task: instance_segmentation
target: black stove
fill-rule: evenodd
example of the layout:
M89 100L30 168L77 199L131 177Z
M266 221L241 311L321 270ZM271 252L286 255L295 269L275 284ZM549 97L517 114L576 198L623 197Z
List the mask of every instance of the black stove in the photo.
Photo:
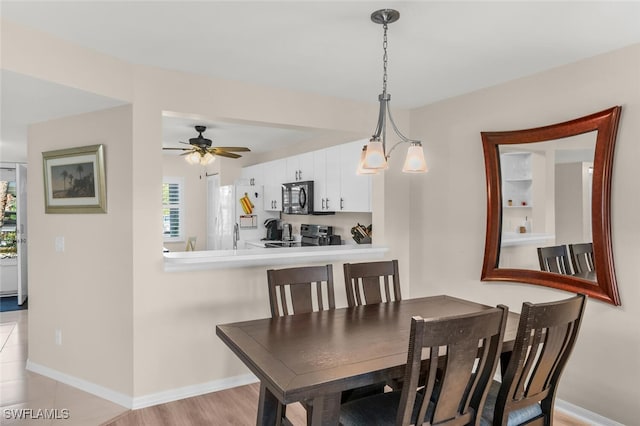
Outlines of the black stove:
M332 226L308 224L301 224L301 246L313 246L336 245L341 244L341 239L339 235L334 235Z

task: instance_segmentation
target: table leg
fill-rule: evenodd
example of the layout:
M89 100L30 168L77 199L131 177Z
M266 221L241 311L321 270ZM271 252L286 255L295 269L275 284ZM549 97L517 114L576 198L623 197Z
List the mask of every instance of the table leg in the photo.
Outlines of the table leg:
M283 406L279 401L261 381L256 425L259 426L281 425L282 418L284 414L283 410Z
M313 398L313 407L311 424L314 426L320 426L339 425L340 406L341 394L340 392L337 393L327 394Z

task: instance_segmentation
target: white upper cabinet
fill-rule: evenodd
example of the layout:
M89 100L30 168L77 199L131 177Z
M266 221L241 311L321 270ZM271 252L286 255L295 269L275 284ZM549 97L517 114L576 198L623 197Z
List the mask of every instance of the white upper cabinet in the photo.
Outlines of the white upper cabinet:
M369 141L365 140L360 140L349 143L340 146L340 193L339 208L335 211L350 212L371 212L371 175L357 175L357 169L360 159L362 148Z
M320 212L371 212L371 175L357 175L356 171L359 161L362 147L368 141L360 140L349 143L243 168L241 175L244 180L253 185L264 185L264 210L269 211L282 211L282 192L281 188L283 183L306 181L314 181L314 210Z
M247 166L242 168L241 173L241 177L248 185L257 186L264 185L264 179L263 164L255 164L257 165Z
M286 180L286 160L284 159L263 163L264 195L264 211L282 211L282 185Z
M322 212L340 211L340 147L336 146L314 152L314 169L315 173L314 186L314 210Z
M314 180L314 153L310 152L286 158L286 182L310 181Z

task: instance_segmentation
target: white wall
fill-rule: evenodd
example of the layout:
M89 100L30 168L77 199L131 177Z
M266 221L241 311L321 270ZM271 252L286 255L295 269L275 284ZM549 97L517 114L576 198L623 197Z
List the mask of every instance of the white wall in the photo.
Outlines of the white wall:
M594 300L589 301L578 342L561 382L559 398L625 424L638 424L637 412L640 349L640 272L639 268L640 202L638 196L637 162L640 155L640 44L577 63L421 108L411 113L412 131L426 142L430 168L428 179L413 182L411 193L412 206L411 227L416 230L411 241L411 294L415 296L445 293L481 301L491 305L502 303L519 312L523 301L539 302L567 298L569 293L517 283L479 282L484 250L486 212L485 174L480 132L530 128L572 119L618 105L623 107L614 162L612 197L613 250L622 306L617 307Z

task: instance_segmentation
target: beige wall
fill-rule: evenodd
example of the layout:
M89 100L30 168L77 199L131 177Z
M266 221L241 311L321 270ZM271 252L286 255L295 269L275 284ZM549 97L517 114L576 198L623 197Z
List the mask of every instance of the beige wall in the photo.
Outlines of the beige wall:
M361 133L369 130L376 115L376 105L353 102L210 79L173 72L137 67L136 72L134 108L134 256L134 397L245 374L247 370L215 335L215 324L269 316L264 268L253 268L177 273L165 273L162 268L162 256L158 249L163 244L159 230L161 225L159 192L162 172L161 146L161 111L179 111L211 118L236 119ZM390 221L393 215L374 214L373 223L381 242L391 245L389 256L403 259L407 273L409 267L407 242L407 220ZM385 185L393 180L409 182L410 177L393 170L374 182L374 189L381 193ZM396 191L394 202L407 206L408 184L405 189ZM341 266L338 262L334 267L337 289L343 288ZM408 114L400 110L396 113L400 125L407 125ZM336 304L346 306L346 299L339 290Z
M2 68L131 102L129 116L110 117L108 112L59 120L33 127L28 150L28 165L35 171L29 187L31 237L30 274L30 360L58 372L134 398L133 402L161 398L180 388L204 386L248 373L247 369L215 335L215 324L269 316L265 268L253 268L174 273L163 272L161 221L161 185L164 167L162 149L162 111L175 111L216 119L235 119L330 130L360 135L370 133L377 115L377 105L280 90L125 64L105 56L2 22ZM107 141L108 215L44 215L40 151L95 143L100 140ZM410 181L395 169L375 179L374 214L373 223L377 238L391 247L389 257L402 258L408 275L409 264L406 240L406 221L382 213L385 181ZM52 253L54 236L65 235L68 250L62 256ZM394 194L394 201L407 206L408 185ZM402 128L408 127L408 112L396 110L396 119ZM63 328L63 346L54 345L54 328ZM342 288L341 265L335 264L336 288ZM338 290L337 305L346 306L345 296Z
M268 316L264 268L254 268L171 273L163 272L161 224L162 138L161 111L175 111L207 117L237 119L369 134L377 114L376 105L360 103L129 65L35 33L2 23L2 68L132 102L131 110L124 108L33 126L29 143L30 260L30 359L58 371L137 398L231 378L248 371L215 335L215 324ZM639 92L640 48L635 47L416 110L410 115L410 135L424 139L430 174L410 177L398 172L402 156L394 154L391 170L374 178L373 223L377 238L391 247L389 258L399 258L409 273L402 274L411 296L444 293L462 296L492 304L505 303L517 311L523 300L536 302L564 297L567 293L517 284L480 282L485 223L484 168L479 131L530 127L568 119L620 104L624 107L615 162L613 198L613 237L622 308L590 301L578 346L562 382L561 398L626 424L634 424L632 404L637 398L638 368L639 285L637 236L640 232L640 216L634 165L640 154ZM98 142L107 144L108 215L44 215L40 151ZM65 235L68 250L62 255L53 252L53 237ZM399 110L394 113L401 129L409 127L408 113ZM53 328L63 327L63 346L54 346ZM335 264L337 289L343 284L339 265ZM338 291L338 305L345 305L343 293Z
M523 129L563 121L619 105L623 107L614 162L612 204L613 250L622 306L617 307L594 300L589 301L578 342L561 383L559 398L625 424L637 424L637 411L640 349L640 281L639 268L640 202L638 198L637 163L640 151L640 44L574 64L421 108L412 113L412 133L425 140L430 166L429 178L413 182L411 193L412 206L411 227L416 230L411 241L411 296L446 293L481 301L491 305L502 303L519 312L523 301L542 302L568 297L565 292L514 283L480 282L485 236L486 206L485 175L480 131Z
M29 361L127 395L133 392L133 308L132 291L133 287L131 158L132 112L130 105L100 112L61 119L32 126L29 133L28 156L29 296ZM41 152L94 144L104 144L107 194L107 214L45 214L42 162ZM55 252L55 237L64 237L64 252ZM62 331L62 346L54 345L55 329Z

